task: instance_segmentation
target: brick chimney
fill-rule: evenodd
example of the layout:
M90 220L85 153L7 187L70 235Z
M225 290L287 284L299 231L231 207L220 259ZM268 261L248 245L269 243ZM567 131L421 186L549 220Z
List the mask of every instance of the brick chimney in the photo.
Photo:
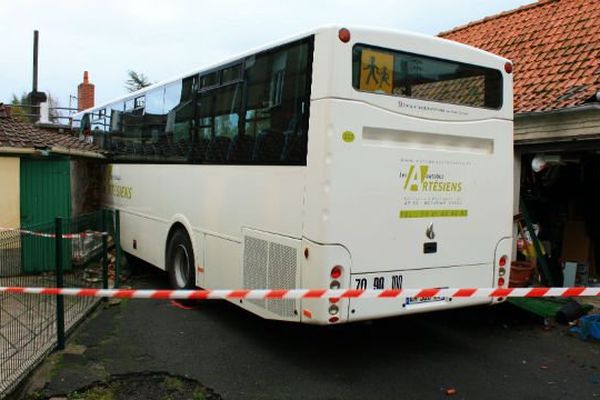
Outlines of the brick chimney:
M89 83L88 71L84 71L83 79L82 83L78 85L78 111L80 111L93 107L95 102L95 85Z

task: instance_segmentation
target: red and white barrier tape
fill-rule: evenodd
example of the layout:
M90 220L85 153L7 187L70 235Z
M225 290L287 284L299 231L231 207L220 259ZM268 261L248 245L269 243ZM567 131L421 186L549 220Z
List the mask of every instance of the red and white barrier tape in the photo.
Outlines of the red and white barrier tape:
M600 287L579 287L565 288L561 287L545 288L447 288L370 290L348 289L251 289L229 290L147 290L125 289L42 288L22 287L0 287L0 293L54 295L60 295L82 297L137 298L166 299L195 299L199 300L212 299L309 299L332 298L361 298L365 299L382 298L390 299L412 297L424 298L431 297L460 298L494 298L517 297L581 297L600 296Z
M41 237L50 238L55 238L56 235L52 233L46 233L27 230L15 228L10 228L0 227L0 231L6 231L17 232L21 234L26 235ZM63 239L76 239L89 237L96 236L104 236L108 235L108 232L88 231L90 232L69 233L61 235Z

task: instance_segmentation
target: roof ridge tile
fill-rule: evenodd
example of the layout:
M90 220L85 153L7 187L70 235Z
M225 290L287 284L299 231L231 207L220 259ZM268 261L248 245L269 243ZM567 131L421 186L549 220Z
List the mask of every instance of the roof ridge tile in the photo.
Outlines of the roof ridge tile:
M528 10L536 7L540 7L545 5L548 3L560 2L562 0L538 0L536 2L524 5L514 9L505 11L485 17L481 19L473 21L463 25L458 26L449 30L439 33L439 36L445 36L445 35L469 28L476 25L496 19L510 16L514 14Z

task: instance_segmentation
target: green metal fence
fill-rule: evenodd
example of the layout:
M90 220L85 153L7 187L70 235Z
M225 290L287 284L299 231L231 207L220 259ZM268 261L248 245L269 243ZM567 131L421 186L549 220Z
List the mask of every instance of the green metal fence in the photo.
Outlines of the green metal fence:
M31 231L56 235L52 238L37 236L11 231L0 231L0 286L108 288L109 284L109 251L115 251L116 255L113 287L119 286L120 249L118 245L118 211L100 210L92 213L71 218L58 218L54 221L27 227ZM66 335L98 304L99 300L94 298L83 298L0 293L0 399L15 389L24 377L38 365L50 351L64 348ZM75 238L63 238L62 234L86 233ZM37 268L29 268L32 260L36 260ZM107 232L107 235L100 235L96 232Z

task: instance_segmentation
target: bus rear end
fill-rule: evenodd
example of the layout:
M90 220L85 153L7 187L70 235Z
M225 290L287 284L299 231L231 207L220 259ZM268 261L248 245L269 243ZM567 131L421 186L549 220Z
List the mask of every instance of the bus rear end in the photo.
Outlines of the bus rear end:
M315 42L313 86L311 98L304 232L305 259L302 274L303 287L333 287L367 289L490 287L507 287L511 252L513 183L512 96L511 64L506 60L474 48L441 39L410 34L352 29L348 31L335 28L319 34ZM302 302L303 322L335 323L496 302L501 300L432 297L388 300L338 299L328 302L308 300Z

